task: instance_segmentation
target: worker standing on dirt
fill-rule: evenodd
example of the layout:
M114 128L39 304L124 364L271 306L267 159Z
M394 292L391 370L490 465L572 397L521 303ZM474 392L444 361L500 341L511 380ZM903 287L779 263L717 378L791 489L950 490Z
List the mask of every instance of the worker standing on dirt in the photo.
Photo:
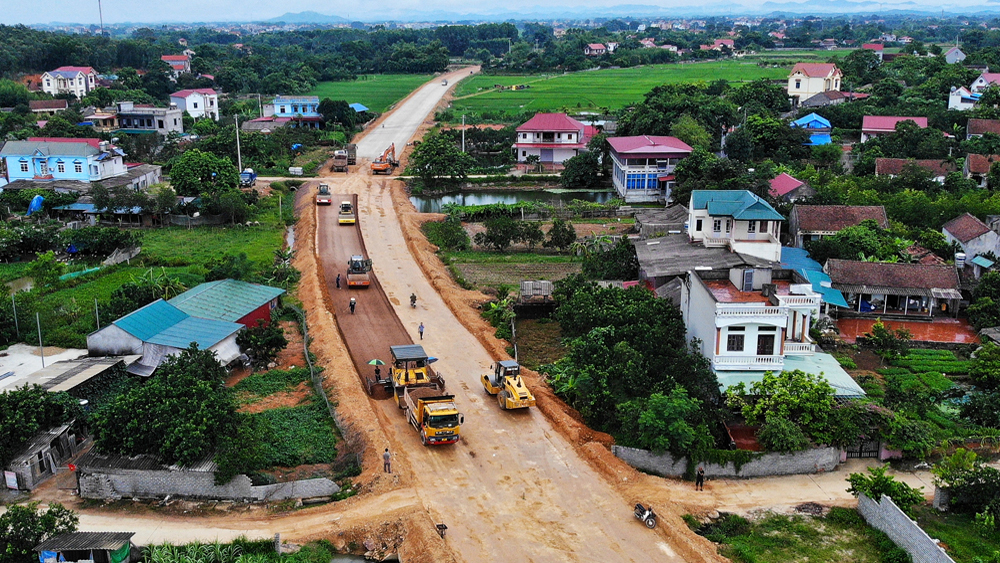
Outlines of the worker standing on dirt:
M338 273L336 279L336 288L339 289L341 288L341 275L342 274Z
M705 472L703 467L699 467L696 473L696 490L703 491L704 487Z
M386 448L383 455L384 465L384 472L392 474L391 467L391 455L388 448Z
M352 297L351 297L349 302L349 306L351 314L355 314L356 304L356 298Z
M418 327L418 332L421 340L423 339L424 329L425 328L423 323L421 322Z

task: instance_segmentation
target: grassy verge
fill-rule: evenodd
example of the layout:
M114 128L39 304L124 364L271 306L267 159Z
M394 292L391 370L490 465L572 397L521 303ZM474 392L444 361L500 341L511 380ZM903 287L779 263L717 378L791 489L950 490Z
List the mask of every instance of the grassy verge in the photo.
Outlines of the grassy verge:
M973 516L950 513L941 513L928 506L923 506L916 510L917 522L932 538L936 538L945 544L947 553L958 563L973 563L976 557L985 559L1000 551L1000 534L984 535L978 532Z
M15 262L13 263L0 263L0 284L9 282L24 276L28 266L28 262Z
M324 405L318 401L314 401L311 405L268 410L248 415L271 429L268 433L271 439L259 445L267 466L286 467L333 462L336 457L339 434Z
M518 351L521 364L530 369L537 370L539 366L555 362L566 354L566 348L562 342L561 328L558 322L548 319L521 319L516 322Z
M262 222L261 226L247 227L205 227L189 229L182 227L168 227L146 231L143 237L141 257L145 264L169 266L186 266L196 264L204 265L227 254L246 253L250 261L261 263L270 263L273 259L273 252L281 247L284 234L283 228L274 222L266 225Z
M527 252L507 253L499 253L483 251L450 251L441 253L442 258L447 262L475 263L512 264L541 263L569 263L577 261L574 256L563 254L547 254Z
M301 382L310 380L309 368L300 367L287 370L271 370L252 374L237 383L233 389L241 403L246 404L256 402L266 396L290 390L298 386Z
M353 81L333 82L321 82L308 94L318 96L322 99L344 100L350 103L361 103L372 111L381 113L432 78L430 75L399 74L401 75L364 75Z

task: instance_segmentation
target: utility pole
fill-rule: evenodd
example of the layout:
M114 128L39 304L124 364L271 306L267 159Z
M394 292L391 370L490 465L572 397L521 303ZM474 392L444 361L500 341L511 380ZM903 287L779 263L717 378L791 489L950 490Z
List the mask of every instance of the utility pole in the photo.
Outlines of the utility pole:
M100 330L99 312L97 299L95 298L94 302L95 308L95 312L96 324L97 330Z
M238 117L238 113L234 115L236 131L236 143L238 162L238 172L242 174L243 170L241 156L240 139Z
M12 307L14 319L16 334L18 339L20 338L19 333L19 328L17 314L16 310L15 295L13 292L11 295Z
M462 152L465 153L465 114L463 114L462 117Z
M39 314L40 313L36 312L36 324L38 332L39 343L41 360L43 369L45 367L44 354L44 349L42 339L40 323Z
M104 36L103 19L102 7L101 0L98 0L99 9L100 27L100 32L102 37Z

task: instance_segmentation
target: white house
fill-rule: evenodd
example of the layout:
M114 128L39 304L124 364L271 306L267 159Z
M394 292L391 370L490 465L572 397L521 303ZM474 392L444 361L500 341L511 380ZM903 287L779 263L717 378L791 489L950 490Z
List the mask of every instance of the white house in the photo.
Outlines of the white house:
M987 72L982 74L976 79L972 83L970 86L970 90L974 93L980 93L984 90L992 85L1000 84L1000 73L989 73Z
M957 46L951 48L946 52L944 54L945 59L948 64L960 63L965 60L966 56Z
M584 54L587 56L598 56L603 55L607 53L607 49L604 44L598 43L594 43L584 46Z
M161 60L167 63L171 68L171 74L175 80L180 73L191 73L191 62L190 58L186 53L181 55L165 55L161 56Z
M627 203L665 201L669 199L674 183L673 171L680 161L690 155L692 148L681 140L668 136L643 136L613 137L608 139L613 170L613 183L619 195L623 197Z
M63 66L54 70L43 73L41 77L41 87L44 92L52 95L65 94L69 93L74 95L78 98L83 98L96 87L97 73L92 67Z
M209 117L217 121L220 118L217 92L213 89L209 88L201 88L197 89L187 89L172 93L170 96L170 102L183 112L184 110L195 119L199 119L205 117Z
M541 163L561 163L585 150L590 136L588 127L563 113L539 113L516 129L516 141L513 146L518 162L526 162L527 156L538 155Z
M689 208L688 229L689 240L700 243L707 247L726 247L741 254L760 258L772 262L780 262L781 257L780 230L784 217L763 199L746 190L696 190L692 192Z
M968 88L962 87L952 87L949 96L949 101L948 108L952 110L964 111L972 109L979 100L980 94L971 92Z
M788 78L787 93L795 105L818 94L829 91L839 91L841 87L842 71L833 63L797 63L793 68Z
M1000 236L976 217L968 213L964 213L943 225L942 231L948 244L955 243L962 248L967 260L971 260L977 256L989 252L995 255L1000 251Z

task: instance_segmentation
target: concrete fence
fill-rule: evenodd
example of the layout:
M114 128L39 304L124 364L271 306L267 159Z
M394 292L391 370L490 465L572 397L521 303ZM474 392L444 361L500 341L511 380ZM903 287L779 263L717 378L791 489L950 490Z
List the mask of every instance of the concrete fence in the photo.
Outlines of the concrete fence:
M222 215L200 215L197 217L192 217L185 215L168 215L169 223L173 225L190 227L195 226L221 225L227 223Z
M831 447L806 450L789 454L767 453L741 466L738 470L732 462L722 465L704 462L698 465L704 467L706 477L727 477L746 478L785 475L818 473L833 470L840 461L840 449ZM687 458L674 459L669 453L659 454L646 450L615 445L611 447L613 454L635 468L651 473L663 476L683 476L687 467Z
M895 544L910 554L914 563L955 563L936 542L912 520L887 496L882 496L881 502L877 502L861 493L859 497L857 510L870 525L886 534Z

